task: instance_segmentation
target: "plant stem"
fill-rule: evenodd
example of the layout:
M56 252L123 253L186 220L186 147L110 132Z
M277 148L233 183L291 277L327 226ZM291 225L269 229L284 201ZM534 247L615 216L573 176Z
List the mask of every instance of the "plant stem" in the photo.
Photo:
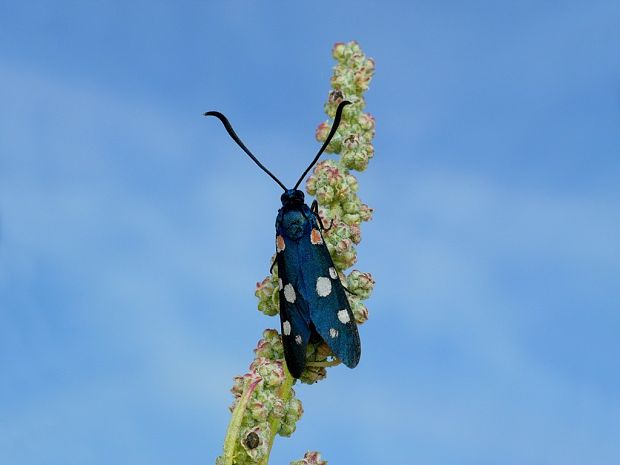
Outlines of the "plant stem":
M295 381L295 380L289 372L285 363L284 365L285 378L278 391L277 396L285 402L288 402L292 391L292 387ZM271 434L267 452L263 458L259 463L259 465L267 465L269 460L270 454L276 435L280 428L281 420L275 416L270 419L270 434Z
M232 416L227 432L224 444L223 465L233 465L235 449L238 443L239 433L242 420L249 400L256 387L262 380L257 380L247 385L234 410Z

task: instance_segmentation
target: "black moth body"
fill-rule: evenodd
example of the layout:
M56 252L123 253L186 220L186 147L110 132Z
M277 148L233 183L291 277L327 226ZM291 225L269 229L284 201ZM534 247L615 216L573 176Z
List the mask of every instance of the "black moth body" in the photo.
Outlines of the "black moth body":
M306 365L306 351L309 343L325 341L332 351L346 366L353 368L358 364L361 353L359 334L346 293L323 238L323 226L318 214L318 204L314 201L311 209L305 204L303 191L296 189L326 148L336 131L341 119L343 107L351 102L344 101L339 104L330 133L312 162L304 172L293 189L288 189L268 170L258 160L243 144L224 115L217 112L206 112L206 116L215 116L221 120L229 134L254 162L284 189L281 199L282 205L276 218L276 260L278 272L281 330L286 363L292 377L299 378Z

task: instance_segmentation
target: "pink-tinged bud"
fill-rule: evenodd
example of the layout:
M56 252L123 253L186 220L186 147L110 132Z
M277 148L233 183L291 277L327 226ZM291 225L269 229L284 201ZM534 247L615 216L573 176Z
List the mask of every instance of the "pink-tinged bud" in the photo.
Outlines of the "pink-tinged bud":
M297 461L291 462L291 465L327 465L327 461L322 460L322 458L319 452L310 452L310 451L305 454L303 459Z
M255 295L260 298L270 297L273 291L273 286L271 282L271 277L266 277L263 281L257 282L256 287Z
M343 150L342 155L342 162L348 169L355 170L362 172L368 167L369 159L370 158L368 153L365 149L365 147L359 147L352 150Z
M338 42L340 43L335 43L332 49L332 55L335 60L340 61L344 58L346 47L344 43Z
M255 347L254 352L258 357L271 358L272 353L272 349L270 344L262 338L258 343L256 349Z
M358 324L363 324L369 318L369 313L367 308L357 297L349 299L352 309L355 320Z
M307 192L311 195L315 195L316 189L316 178L313 176L311 176L307 179L306 184L306 188Z
M278 332L272 329L268 329L263 332L263 339L259 340L257 346L254 350L257 358L266 358L272 360L277 360L283 358L283 346Z
M237 398L241 396L243 392L244 386L244 377L242 376L236 376L233 378L234 382L233 386L230 391Z
M269 414L269 410L264 403L256 399L252 399L248 405L248 410L251 416L258 422L263 422L267 420Z
M348 268L353 265L356 261L356 252L350 239L344 239L335 244L335 253L332 257L338 269L344 269Z
M350 89L353 81L353 71L346 70L339 73L334 74L331 79L331 84L333 88L338 90L345 89Z
M342 221L338 219L333 221L329 230L324 232L324 236L329 242L336 243L343 239L348 239L350 236L350 226Z
M280 398L275 396L271 396L271 400L272 400L270 407L273 415L279 418L283 418L286 414L286 406L287 404Z
M346 183L348 186L351 192L356 193L359 189L359 184L357 179L353 176L349 174L347 174L346 179Z
M257 284L255 294L259 298L258 306L258 310L270 316L278 314L279 310L279 293L277 287L277 276L273 275L270 275L261 282Z
M358 118L358 123L361 127L362 129L366 131L371 131L374 135L375 125L375 120L373 116L367 113L361 113Z
M352 224L349 226L350 230L350 237L353 243L357 245L361 242L361 228L356 224Z
M371 274L357 270L353 270L347 277L347 286L349 290L362 299L368 299L373 289L375 282Z
M333 188L328 185L320 185L316 190L315 195L318 201L322 204L327 204L331 203L334 199L334 192Z
M273 361L267 360L267 362L258 364L256 368L256 372L264 379L265 383L269 386L279 386L284 382L285 376L284 370L281 361ZM259 359L262 360L266 360L266 359Z
M280 428L278 432L279 435L285 437L289 437L293 434L296 429L296 424L291 424L284 422L280 424Z
M373 209L367 205L363 203L360 209L360 216L363 222L364 221L368 221L372 219Z
M287 405L286 410L286 416L290 419L289 422L295 422L300 419L304 412L302 402L298 399L292 396Z
M332 127L325 122L324 122L320 124L319 124L315 132L315 136L317 140L318 141L323 142L326 140L329 133Z

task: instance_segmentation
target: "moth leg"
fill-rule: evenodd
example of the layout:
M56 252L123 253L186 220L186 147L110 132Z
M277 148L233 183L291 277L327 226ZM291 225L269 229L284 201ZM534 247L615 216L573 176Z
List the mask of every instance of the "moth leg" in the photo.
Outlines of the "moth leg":
M357 294L351 291L345 286L343 284L343 289L351 295L355 296L359 296Z
M333 224L333 219L330 220L330 224L329 228L325 228L318 211L318 204L317 200L314 200L311 205L311 210L314 214L317 219L322 231L328 231L332 228Z

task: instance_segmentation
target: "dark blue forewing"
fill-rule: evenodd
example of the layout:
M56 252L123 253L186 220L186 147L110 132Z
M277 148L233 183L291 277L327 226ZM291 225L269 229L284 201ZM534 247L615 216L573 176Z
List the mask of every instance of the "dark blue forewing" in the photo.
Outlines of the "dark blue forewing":
M300 258L305 289L303 293L306 297L310 311L310 317L317 331L321 337L329 346L333 352L346 366L353 368L358 364L361 353L360 339L355 321L343 286L339 278L328 250L318 226L318 222L312 213L310 232L299 243Z
M283 215L279 215L276 224L276 242L277 254L276 258L278 267L281 332L287 366L289 371L293 377L299 378L306 364L306 349L311 336L310 321L310 313L308 304L303 294L303 275L301 271L302 266L299 258L298 241L294 240L287 236Z

